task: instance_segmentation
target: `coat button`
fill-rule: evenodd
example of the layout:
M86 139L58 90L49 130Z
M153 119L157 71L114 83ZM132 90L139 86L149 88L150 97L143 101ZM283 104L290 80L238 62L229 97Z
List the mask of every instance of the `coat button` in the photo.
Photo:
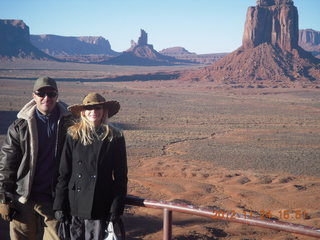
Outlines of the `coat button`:
M82 161L78 161L78 164L81 165L82 163Z
M96 177L96 175L92 175L91 178L95 179Z
M80 192L81 191L81 187L77 187L77 192Z
M80 172L78 175L78 178L82 178L82 174Z

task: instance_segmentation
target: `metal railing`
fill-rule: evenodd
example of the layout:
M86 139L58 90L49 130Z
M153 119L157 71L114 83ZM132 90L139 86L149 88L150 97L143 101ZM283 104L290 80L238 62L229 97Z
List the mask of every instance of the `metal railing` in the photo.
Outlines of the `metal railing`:
M286 222L275 219L261 219L260 217L256 217L240 214L239 213L231 214L225 211L217 209L214 210L210 209L201 208L191 205L175 203L174 202L150 200L132 196L127 196L126 200L126 204L136 206L142 207L159 209L163 209L163 240L172 240L172 212L174 211L189 214L205 217L233 222L266 228L270 229L283 231L313 237L320 238L320 229L303 225ZM219 214L222 212L224 214Z

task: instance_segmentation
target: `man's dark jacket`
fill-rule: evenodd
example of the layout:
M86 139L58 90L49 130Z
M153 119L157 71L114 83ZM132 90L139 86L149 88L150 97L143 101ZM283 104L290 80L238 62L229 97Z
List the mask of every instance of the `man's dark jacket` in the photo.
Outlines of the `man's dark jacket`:
M127 161L125 139L121 131L115 127L109 126L109 135L102 141L96 140L91 144L84 146L79 140L75 140L69 135L67 135L61 158L58 183L56 190L56 197L54 203L54 210L58 210L68 212L72 215L86 219L105 219L110 214L114 214L119 215L123 214L125 197L127 193Z

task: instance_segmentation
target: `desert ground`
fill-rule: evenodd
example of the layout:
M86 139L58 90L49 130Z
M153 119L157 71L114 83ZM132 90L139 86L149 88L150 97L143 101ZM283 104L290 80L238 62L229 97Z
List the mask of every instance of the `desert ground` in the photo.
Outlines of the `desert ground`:
M320 228L320 89L290 88L236 89L218 86L211 82L197 82L159 79L156 75L166 76L162 73L200 67L194 66L151 67L127 67L81 64L74 64L28 61L0 63L0 142L2 146L9 123L14 120L19 109L30 99L34 79L45 74L58 80L59 99L69 104L79 103L88 92L95 91L103 94L107 100L118 100L122 106L120 112L109 120L111 124L123 129L126 139L129 171L129 194L143 198L190 204L200 207L217 208L238 213L251 212L258 216L262 212L269 212L278 220ZM219 220L178 213L173 213L173 240L212 240L216 239L231 240L278 240L315 239L315 238ZM162 210L127 206L124 217L128 239L137 240L151 240L162 239ZM1 240L7 234L2 222L0 229ZM144 74L154 74L153 78L138 80ZM284 219L284 210L290 214ZM123 75L136 77L118 78Z

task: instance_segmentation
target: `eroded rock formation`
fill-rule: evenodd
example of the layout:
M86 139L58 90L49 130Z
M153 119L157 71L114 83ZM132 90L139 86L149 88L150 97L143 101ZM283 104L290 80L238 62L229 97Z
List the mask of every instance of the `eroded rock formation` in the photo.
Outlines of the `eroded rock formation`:
M298 13L297 8L293 5L292 1L286 0L279 1L267 0L262 1L260 0L255 7L249 7L247 13L242 44L243 48L250 48L255 47L263 43L268 43L289 51L298 46Z
M97 55L101 54L113 56L117 55L117 53L111 49L111 45L110 45L109 41L102 37L87 36L79 37L70 37L54 35L31 35L31 40L32 44L46 53L52 56L70 56L91 55L95 54Z
M30 43L30 38L29 27L21 20L0 20L0 57L9 59L16 58L41 59L54 60L54 59L38 49Z
M125 65L144 65L148 66L163 65L171 65L187 63L191 63L191 61L185 60L177 59L173 57L163 55L158 52L154 49L152 44L148 44L148 37L146 32L141 28L141 34L138 40L138 43L131 41L131 47L126 51L125 51L120 55L102 63L108 64Z
M320 61L304 50L298 44L299 35L298 26L298 11L291 0L259 0L256 6L248 8L243 37L243 41L241 47L212 65L195 72L186 73L181 79L190 79L196 81L203 80L212 81L218 84L226 84L235 87L294 87L298 86L307 87L320 87Z
M303 30L299 30L299 46L301 46L304 50L312 52L313 55L319 58L320 58L320 32L312 29L301 29Z

